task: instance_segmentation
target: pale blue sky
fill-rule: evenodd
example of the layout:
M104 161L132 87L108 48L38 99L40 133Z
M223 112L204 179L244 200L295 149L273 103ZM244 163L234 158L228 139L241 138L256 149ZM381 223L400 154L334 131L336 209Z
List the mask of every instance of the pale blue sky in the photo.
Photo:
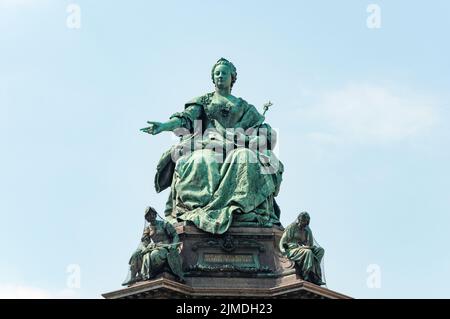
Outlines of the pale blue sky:
M275 103L266 120L280 132L280 158L285 165L285 174L279 198L284 226L291 222L300 211L308 210L312 217L311 226L319 243L325 248L326 277L329 288L359 298L450 298L449 210L450 204L450 92L449 1L211 1L72 1L81 7L81 29L69 29L66 25L68 0L0 0L0 187L0 296L38 296L98 298L101 293L118 289L126 274L128 258L139 242L145 205L150 204L162 212L168 193L156 194L153 187L154 170L161 153L175 141L168 133L153 137L138 132L147 120L165 120L191 98L212 90L210 67L222 56L232 60L238 69L238 79L233 92L260 108L269 99ZM381 29L368 29L366 7L373 2L381 7ZM71 263L81 266L81 288L69 290L66 269ZM372 264L380 266L381 288L368 288L368 266Z

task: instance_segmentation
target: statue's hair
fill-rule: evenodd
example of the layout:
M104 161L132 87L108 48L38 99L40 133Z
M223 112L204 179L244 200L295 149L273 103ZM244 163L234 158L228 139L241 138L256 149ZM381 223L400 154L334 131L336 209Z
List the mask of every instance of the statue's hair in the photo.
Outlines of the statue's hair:
M147 220L147 216L151 213L155 213L153 214L158 215L157 212L153 207L149 206L148 206L145 211L145 215L144 215Z
M235 66L231 62L226 59L222 57L216 62L212 68L211 75L211 77L214 84L214 72L216 67L220 65L225 65L229 67L231 71L231 88L232 88L237 79L237 71Z
M304 216L308 221L307 225L309 225L310 219L310 215L305 211L303 212L302 212L298 215L297 220L298 221L300 221Z

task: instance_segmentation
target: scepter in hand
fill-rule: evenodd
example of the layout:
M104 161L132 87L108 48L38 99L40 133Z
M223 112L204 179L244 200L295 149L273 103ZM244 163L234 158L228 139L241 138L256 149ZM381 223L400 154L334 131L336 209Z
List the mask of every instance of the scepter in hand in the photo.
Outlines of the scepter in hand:
M263 117L269 109L273 104L270 100L268 102L263 105Z

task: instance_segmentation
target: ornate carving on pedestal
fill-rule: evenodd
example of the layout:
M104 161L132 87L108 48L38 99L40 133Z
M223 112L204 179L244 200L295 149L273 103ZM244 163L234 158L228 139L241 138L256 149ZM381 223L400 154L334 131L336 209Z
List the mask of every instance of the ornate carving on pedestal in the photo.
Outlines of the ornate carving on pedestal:
M192 251L196 254L197 262L193 265L188 266L185 271L192 275L199 275L199 272L206 272L210 273L215 272L225 273L230 272L255 273L268 273L272 272L269 266L261 266L259 254L266 250L265 246L261 243L255 240L248 238L234 236L228 233L223 236L216 238L209 238L198 241L192 245Z
M219 238L215 238L197 242L197 243L192 246L192 250L196 251L200 248L204 248L217 247L221 248L224 252L233 252L237 248L243 248L241 247L250 248L256 248L260 251L263 252L265 249L264 245L253 239L249 239L243 238L239 239L235 238L230 234L226 233L223 237Z

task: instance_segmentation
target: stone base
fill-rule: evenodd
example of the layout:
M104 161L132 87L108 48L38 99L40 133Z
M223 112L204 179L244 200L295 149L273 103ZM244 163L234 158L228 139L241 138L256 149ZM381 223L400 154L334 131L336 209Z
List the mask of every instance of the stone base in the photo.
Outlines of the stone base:
M171 274L166 272L151 280L134 284L126 288L102 295L107 299L128 298L134 299L149 298L181 298L185 299L200 298L299 298L341 299L349 297L303 280L296 274L294 263L282 256L278 249L278 244L283 232L283 228L275 226L271 228L243 227L232 227L223 235L214 235L202 231L193 226L183 223L175 226L183 244L182 251L183 267L186 274L186 283L181 283Z
M235 280L235 278L219 278L223 285L206 287L197 287L175 281L172 275L165 273L158 278L153 280L138 283L127 288L101 295L107 299L215 299L289 299L349 299L350 297L296 278L296 274L284 277L283 283L274 281L272 287L268 288L259 288L251 286L260 286L260 281L256 284L248 281ZM217 282L218 278L211 278L211 283Z

